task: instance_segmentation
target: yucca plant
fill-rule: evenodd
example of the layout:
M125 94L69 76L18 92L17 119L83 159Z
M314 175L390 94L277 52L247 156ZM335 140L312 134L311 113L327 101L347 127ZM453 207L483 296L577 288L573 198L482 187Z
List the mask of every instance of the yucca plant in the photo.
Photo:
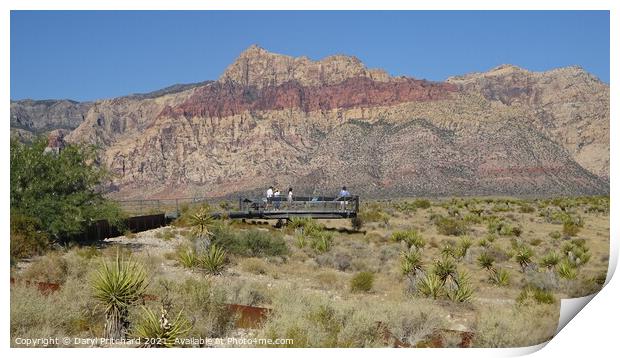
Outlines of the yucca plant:
M417 287L418 291L421 295L435 299L439 298L443 294L444 290L443 283L441 279L437 275L433 273L429 273L419 281Z
M451 257L455 257L456 255L456 249L453 245L449 244L445 244L441 249L441 252L442 258L447 259Z
M549 253L542 257L540 263L541 266L546 268L549 270L553 270L559 263L561 259L561 257L558 253L554 252L549 252Z
M433 273L438 276L443 283L445 283L449 277L450 278L455 279L457 274L457 267L455 262L449 258L444 259L436 261L433 267Z
M471 285L471 280L468 274L463 271L458 271L452 285L451 284L446 293L447 293L447 297L451 300L455 302L467 302L471 300L473 296L473 289Z
M190 216L189 221L191 228L191 232L194 237L199 238L209 238L212 234L212 230L215 221L209 212L208 208L201 207L197 212Z
M517 304L524 305L532 301L539 304L552 304L555 302L555 298L552 293L547 290L534 286L525 286L522 290L516 300Z
M508 286L510 283L510 278L509 273L506 269L502 268L498 268L500 269L489 271L489 281L493 284L499 286Z
M456 258L460 260L461 259L465 257L469 249L473 244L473 243L472 239L466 236L462 238L461 238L458 243L456 248L455 253Z
M226 264L226 251L220 248L215 245L211 245L206 253L200 257L200 261L201 267L205 269L208 273L213 274L218 274L222 271Z
M325 232L321 232L316 234L312 238L311 245L314 250L319 253L324 253L330 251L333 240L333 234Z
M526 247L527 246L522 246L522 247L518 249L515 255L515 259L519 265L520 265L523 272L525 272L525 270L531 263L531 258L533 254L530 248Z
M162 307L160 318L151 310L143 306L143 315L141 319L135 326L132 332L132 336L140 339L142 343L141 347L150 348L170 348L174 346L177 338L181 337L191 329L191 325L183 315L181 310L171 323L168 319L168 311Z
M140 264L130 259L122 259L118 251L115 260L111 262L103 260L92 281L91 285L94 292L94 296L104 308L106 320L104 331L107 338L114 339L122 339L125 335L129 324L128 319L128 308L142 297L148 285L146 281L146 273L144 267Z
M405 242L409 248L414 247L418 249L422 249L426 244L426 242L419 232L415 230L411 229L412 230L400 231L394 232L391 237L391 240L398 242L401 241Z
M572 265L571 263L566 260L562 260L557 267L557 272L560 277L567 280L572 280L576 279L577 275L577 271L576 270Z
M403 251L401 254L400 266L401 272L404 276L415 276L422 271L422 262L421 255L419 251L415 249L412 249L408 251Z
M482 268L490 271L494 271L493 268L494 263L495 259L485 251L483 251L479 256L477 260L478 261L478 265Z
M178 260L181 264L184 267L189 268L193 268L197 266L198 266L199 262L198 258L194 250L190 248L186 248L178 252L177 257L178 255Z

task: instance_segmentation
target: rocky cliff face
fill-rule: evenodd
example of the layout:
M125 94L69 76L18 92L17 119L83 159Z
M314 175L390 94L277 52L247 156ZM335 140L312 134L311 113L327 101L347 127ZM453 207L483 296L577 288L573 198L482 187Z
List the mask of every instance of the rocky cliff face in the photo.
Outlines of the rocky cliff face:
M568 68L541 73L531 72L511 66L501 66L488 72L452 78L442 83L406 78L389 77L384 71L367 69L354 57L334 56L318 61L274 54L254 46L244 52L217 81L146 97L133 96L95 102L89 109L82 124L66 137L68 141L96 143L104 147L100 160L115 174L112 186L115 195L125 197L173 197L181 195L223 196L243 192L262 192L267 185L294 186L298 193L329 193L345 183L356 193L377 196L508 194L513 195L570 195L608 192L609 144L609 87L580 69Z
M610 96L609 87L579 67L567 67L545 72L533 72L509 65L502 65L488 72L450 78L447 82L459 85L462 90L478 93L490 100L498 101L513 107L521 107L527 109L535 127L564 147L578 163L598 176L609 178L609 104Z
M11 101L10 106L10 125L12 134L17 135L23 138L28 138L34 135L57 129L61 129L72 130L76 128L84 121L84 117L92 103L83 103L67 100L21 100L19 101Z

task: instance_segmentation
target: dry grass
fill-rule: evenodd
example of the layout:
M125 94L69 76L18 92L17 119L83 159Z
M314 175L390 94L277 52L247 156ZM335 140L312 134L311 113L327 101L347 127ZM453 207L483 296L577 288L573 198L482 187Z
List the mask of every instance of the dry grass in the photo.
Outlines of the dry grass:
M73 334L86 335L102 329L101 318L85 309L90 301L88 290L84 285L94 263L103 257L114 257L119 248L123 255L132 255L144 264L153 283L150 293L161 298L165 292L173 299L174 312L183 309L193 324L192 334L214 336L232 334L232 318L221 309L223 302L272 308L274 312L263 328L251 333L258 337L295 339L295 346L330 347L372 347L390 345L377 332L377 321L383 322L393 334L414 345L419 344L434 330L456 326L476 333L475 345L484 347L532 345L543 341L554 334L561 298L582 296L598 291L604 280L609 258L609 216L607 199L570 199L527 201L505 198L467 198L418 203L404 201L367 203L364 207L364 232L352 232L350 220L320 220L319 231L333 235L328 247L316 249L309 238L306 245L298 245L296 229L276 229L269 225L234 222L225 225L218 240L229 249L231 264L219 276L206 279L203 272L184 268L176 262L174 251L178 245L193 245L189 238L182 239L187 230L179 228L140 233L133 238L123 238L103 249L84 247L33 258L30 264L23 262L14 269L15 278L64 283L62 290L48 296L39 295L32 287L17 285L11 289L11 334L28 336ZM401 274L401 253L410 246L418 247L423 270L432 273L434 262L448 256L460 270L469 274L474 297L469 304L411 296L411 283ZM365 270L374 274L371 291L351 292L351 280ZM493 259L493 268L508 276L510 280L491 280L492 269L479 267L478 259L483 252ZM539 304L535 296L536 289L546 290L556 299L554 304ZM564 238L564 223L567 219L560 206L580 228ZM417 233L408 240L390 241L395 232L410 232L414 227ZM525 287L531 287L519 306L515 302ZM557 252L561 259L557 264L547 256ZM59 314L53 307L62 307Z

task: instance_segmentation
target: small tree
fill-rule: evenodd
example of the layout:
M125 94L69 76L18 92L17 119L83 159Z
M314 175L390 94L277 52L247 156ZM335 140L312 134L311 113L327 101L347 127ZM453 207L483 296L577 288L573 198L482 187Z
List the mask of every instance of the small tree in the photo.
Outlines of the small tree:
M101 186L107 175L106 169L97 165L95 146L69 144L56 154L44 153L47 143L45 137L40 137L31 144L23 144L15 140L10 141L10 199L11 213L33 218L41 228L54 241L69 239L74 235L79 234L97 220L106 219L113 225L119 224L122 219L121 210L116 204L104 198Z

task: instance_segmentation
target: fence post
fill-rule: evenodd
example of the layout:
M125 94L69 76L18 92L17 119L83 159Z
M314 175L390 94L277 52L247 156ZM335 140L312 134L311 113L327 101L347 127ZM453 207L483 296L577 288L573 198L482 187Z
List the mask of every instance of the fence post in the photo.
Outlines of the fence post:
M178 219L180 215L179 206L178 199L179 198L175 199L176 211L176 216Z

